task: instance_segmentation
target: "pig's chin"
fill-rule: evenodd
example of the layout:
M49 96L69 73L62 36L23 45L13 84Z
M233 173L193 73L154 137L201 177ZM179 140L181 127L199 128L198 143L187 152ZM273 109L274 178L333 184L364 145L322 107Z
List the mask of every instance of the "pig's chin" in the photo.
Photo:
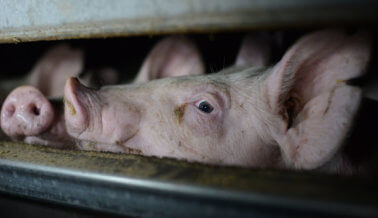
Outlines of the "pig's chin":
M26 143L33 144L37 144L52 147L64 149L71 149L75 148L75 146L74 141L72 137L68 135L67 131L66 131L64 119L60 118L63 116L59 116L55 121L46 131L37 135L24 136L23 141Z
M47 146L56 148L65 149L70 149L74 148L73 143L73 141L69 139L64 139L58 140L54 139L54 136L26 136L23 141L26 143L30 144L34 144Z
M95 151L110 152L117 153L136 154L141 155L144 153L139 149L131 148L124 145L117 144L113 144L101 143L90 141L85 140L81 140L76 142L76 145L80 150Z

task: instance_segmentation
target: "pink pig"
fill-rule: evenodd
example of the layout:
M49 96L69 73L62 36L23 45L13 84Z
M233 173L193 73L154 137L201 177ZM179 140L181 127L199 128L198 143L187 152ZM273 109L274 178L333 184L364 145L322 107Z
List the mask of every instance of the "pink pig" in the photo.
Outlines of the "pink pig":
M347 134L351 127L362 97L360 88L348 85L345 81L361 76L364 72L370 57L371 38L369 34L363 32L349 35L339 30L326 30L313 33L300 38L286 53L282 59L273 67L260 67L266 64L269 54L263 47L255 46L253 36L247 37L238 56L235 66L224 70L216 74L167 78L139 84L108 86L96 90L85 87L78 80L71 78L66 82L64 94L65 102L65 120L68 133L77 140L82 149L88 150L136 153L148 156L169 157L220 165L233 165L251 167L268 167L292 169L316 169L334 160L334 168L339 172L347 171L347 158L337 158ZM194 61L180 61L172 63L170 58L161 58L165 65L179 69L192 69L199 59L191 57ZM264 50L262 53L250 51L251 49ZM254 64L259 67L249 67Z

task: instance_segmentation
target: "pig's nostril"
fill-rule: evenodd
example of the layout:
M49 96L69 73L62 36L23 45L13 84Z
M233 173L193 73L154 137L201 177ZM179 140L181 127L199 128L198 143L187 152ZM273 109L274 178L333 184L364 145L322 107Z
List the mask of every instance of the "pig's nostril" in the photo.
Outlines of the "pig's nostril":
M38 108L35 104L31 104L30 107L30 112L35 115L38 116L40 115L40 108Z
M15 106L13 104L9 104L11 105L8 105L5 109L7 117L12 117L16 110Z
M39 114L40 116L40 109L36 107L33 107L33 113L38 116Z

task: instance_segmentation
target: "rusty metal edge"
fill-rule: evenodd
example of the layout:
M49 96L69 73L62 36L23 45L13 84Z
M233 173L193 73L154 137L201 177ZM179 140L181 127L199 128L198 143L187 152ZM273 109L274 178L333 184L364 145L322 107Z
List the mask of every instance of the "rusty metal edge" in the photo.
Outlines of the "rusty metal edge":
M332 6L324 8L292 8L279 10L253 11L255 10L239 11L231 11L227 13L219 14L196 14L173 17L145 18L135 19L123 19L100 22L77 23L55 26L28 27L12 29L4 29L0 30L0 43L15 43L44 40L57 40L70 39L93 38L101 38L127 36L164 34L175 33L210 33L222 31L247 31L263 29L296 28L300 27L305 28L310 28L322 26L343 25L343 26L358 25L370 26L378 24L378 18L376 11L378 4L364 5L360 8L355 8L352 12L350 6L344 8L337 5L338 9L333 8Z

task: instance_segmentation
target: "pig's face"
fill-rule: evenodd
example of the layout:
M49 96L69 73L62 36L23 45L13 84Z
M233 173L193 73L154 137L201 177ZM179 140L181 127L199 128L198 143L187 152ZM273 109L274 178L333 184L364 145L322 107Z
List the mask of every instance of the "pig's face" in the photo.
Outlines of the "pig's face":
M146 155L164 156L209 163L249 166L266 166L313 169L322 165L328 161L339 151L359 105L361 94L358 88L346 85L345 81L362 74L369 59L370 43L368 34L347 35L340 31L321 31L303 37L286 53L280 62L271 68L234 68L213 75L191 76L164 79L142 84L123 86L111 86L96 90L88 89L74 79L68 79L65 88L65 116L68 133L79 140L83 149L140 153Z
M269 62L270 54L271 38L258 35L249 35L243 42L234 67L219 74L203 76L189 76L169 78L147 83L122 86L114 86L104 87L98 91L92 90L80 85L76 80L72 79L67 82L65 94L65 114L68 130L73 137L78 139L79 146L83 149L104 151L140 153L146 155L165 156L218 164L238 164L242 162L251 165L263 164L269 166L273 163L279 161L279 151L277 146L265 146L272 143L265 136L266 131L258 116L254 117L253 112L257 110L264 111L260 108L255 108L251 105L261 105L258 99L250 96L258 93L260 77L265 76L260 72L265 72L264 67L255 67L238 74L232 74L250 66L264 66ZM175 43L163 42L154 49L146 60L136 81L145 82L152 76L161 74L176 75L203 74L203 66L199 54L194 45L183 38L176 38ZM263 156L276 157L268 160ZM249 157L251 153L256 154L254 158ZM160 52L168 49L172 52ZM249 146L252 142L257 146ZM250 94L242 94L250 91Z
M72 79L66 85L66 116L68 130L71 135L81 140L81 146L85 149L141 153L145 155L166 156L217 164L238 164L242 162L248 165L270 165L279 159L279 148L273 144L267 136L268 129L262 118L270 115L262 114L266 109L259 94L262 88L259 84L262 68L253 68L237 74L219 74L203 76L169 78L146 84L110 87L105 87L97 91L88 89L80 85L76 80Z

